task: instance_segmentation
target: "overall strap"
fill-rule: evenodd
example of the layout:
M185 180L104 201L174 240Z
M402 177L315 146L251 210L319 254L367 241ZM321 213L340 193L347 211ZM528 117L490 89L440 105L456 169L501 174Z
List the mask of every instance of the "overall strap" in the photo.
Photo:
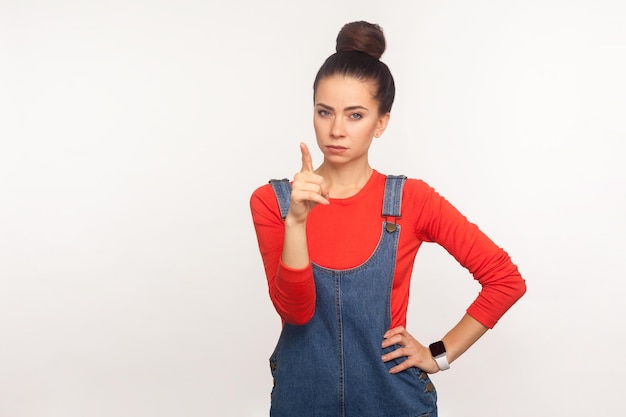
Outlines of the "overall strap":
M290 204L291 186L289 179L273 179L269 181L276 195L280 210L281 214L281 218L284 220L286 218Z
M392 217L401 218L401 211L402 191L407 177L403 175L388 175L386 179L385 189L382 213L382 217Z

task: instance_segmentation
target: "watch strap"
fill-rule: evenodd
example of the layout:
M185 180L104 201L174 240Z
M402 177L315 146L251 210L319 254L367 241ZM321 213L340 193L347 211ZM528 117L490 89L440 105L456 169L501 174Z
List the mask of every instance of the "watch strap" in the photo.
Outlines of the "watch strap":
M447 359L447 356L444 352L444 354L434 358L440 370L442 371L446 370L450 368L450 366Z

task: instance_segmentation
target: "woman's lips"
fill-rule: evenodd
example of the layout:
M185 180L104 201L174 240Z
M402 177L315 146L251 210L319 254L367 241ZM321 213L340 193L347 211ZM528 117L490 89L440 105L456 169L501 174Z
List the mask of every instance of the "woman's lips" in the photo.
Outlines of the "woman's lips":
M330 146L326 146L326 147L330 153L334 153L337 154L345 152L347 149L347 148L339 146L328 145Z

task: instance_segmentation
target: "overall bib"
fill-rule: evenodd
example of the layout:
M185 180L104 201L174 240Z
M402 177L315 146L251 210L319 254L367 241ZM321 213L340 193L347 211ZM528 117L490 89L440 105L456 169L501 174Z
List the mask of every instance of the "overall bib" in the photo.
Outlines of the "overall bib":
M406 359L402 358L385 363L380 356L401 346L396 345L382 350L383 334L389 329L391 317L390 310L390 297L394 274L400 227L395 221L400 215L402 191L406 176L387 176L381 222L381 236L376 248L368 260L359 266L345 270L333 270L312 264L316 291L316 303L314 317L304 327L285 323L275 350L270 359L270 366L274 381L271 397L270 417L400 417L437 416L436 391L427 374L414 367L394 375L389 374L389 369ZM277 197L282 217L286 216L289 207L291 187L288 180L271 180L271 184Z

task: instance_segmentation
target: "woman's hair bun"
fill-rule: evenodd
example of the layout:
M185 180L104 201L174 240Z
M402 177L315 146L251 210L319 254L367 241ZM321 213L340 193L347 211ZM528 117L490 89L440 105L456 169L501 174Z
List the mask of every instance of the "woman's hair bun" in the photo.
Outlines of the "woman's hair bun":
M336 52L353 51L358 51L363 52L376 59L380 59L385 51L386 45L384 33L379 25L363 21L358 21L345 24L340 31L337 37L336 44Z

